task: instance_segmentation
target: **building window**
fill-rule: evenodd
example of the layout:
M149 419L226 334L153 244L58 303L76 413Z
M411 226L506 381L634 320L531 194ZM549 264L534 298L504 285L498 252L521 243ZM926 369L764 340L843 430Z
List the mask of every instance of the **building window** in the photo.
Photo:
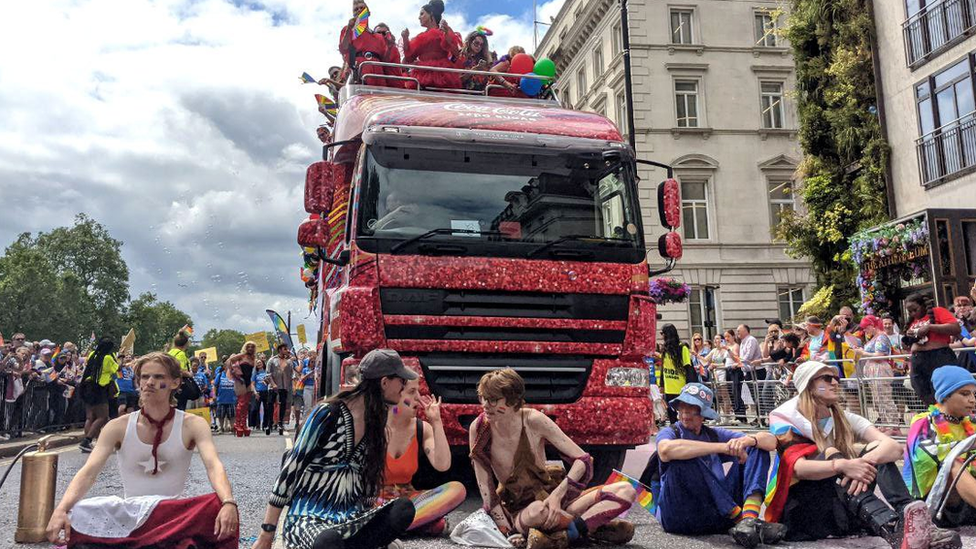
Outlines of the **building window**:
M716 308L716 292L717 288L706 286L702 287L692 287L689 299L690 336L696 333L702 334L706 342L710 342L718 332L718 312Z
M764 12L755 12L755 45L759 47L776 47L776 21L770 13Z
M572 109L571 89L568 85L567 88L563 91L562 96L562 106L568 109Z
M795 286L777 287L779 310L779 318L787 322L791 319L795 318L800 308L804 302L804 292L802 287Z
M698 80L676 80L674 85L675 87L676 119L677 127L695 128L699 126Z
M915 141L922 173L922 184L927 186L943 178L976 165L976 100L974 96L974 84L972 55L966 59L931 77L915 87L920 137Z
M623 52L623 39L621 22L620 24L619 22L612 26L611 35L612 55L617 56Z
M578 100L582 100L582 99L587 93L589 89L587 81L586 71L585 64L579 70L576 75L576 82L578 90Z
M782 129L784 125L783 90L783 83L779 82L760 82L761 92L761 103L762 127L766 129Z
M617 125L624 134L628 131L628 122L626 96L624 91L616 93L615 102Z
M701 240L709 238L707 183L703 181L681 181L682 217L684 232L684 239L689 240Z
M795 211L795 203L793 191L793 184L791 180L773 179L768 179L767 184L769 197L770 219L772 233L775 235L784 215L788 215Z
M597 44L597 46L593 53L594 78L599 79L603 75L604 71L603 46L602 42Z
M935 57L937 52L945 50L969 36L976 23L973 16L974 4L968 0L906 0L908 19L902 24L908 67L915 68Z
M693 10L687 9L673 9L670 11L671 25L671 44L694 44L692 27L693 23Z

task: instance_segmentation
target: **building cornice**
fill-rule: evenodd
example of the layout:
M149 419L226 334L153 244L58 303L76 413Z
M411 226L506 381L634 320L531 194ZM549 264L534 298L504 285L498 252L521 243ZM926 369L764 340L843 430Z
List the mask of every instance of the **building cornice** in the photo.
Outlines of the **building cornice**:
M589 0L571 27L563 33L560 33L560 38L566 37L566 40L562 40L550 58L556 65L557 71L562 72L575 57L593 34L594 30L602 23L604 16L612 5L611 0Z

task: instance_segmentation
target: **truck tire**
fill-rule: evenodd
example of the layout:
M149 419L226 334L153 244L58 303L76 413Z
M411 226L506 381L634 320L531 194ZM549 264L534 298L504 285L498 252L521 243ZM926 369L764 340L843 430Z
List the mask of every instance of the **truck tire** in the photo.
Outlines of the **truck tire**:
M604 483L612 473L614 469L619 470L622 468L628 447L624 446L592 446L584 448L590 455L593 459L594 465L594 474L589 486L596 486Z

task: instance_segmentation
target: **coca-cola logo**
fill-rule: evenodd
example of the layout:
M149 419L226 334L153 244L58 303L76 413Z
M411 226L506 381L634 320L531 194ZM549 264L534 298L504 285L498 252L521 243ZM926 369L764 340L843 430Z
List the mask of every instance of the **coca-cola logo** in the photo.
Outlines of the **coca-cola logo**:
M451 103L444 105L444 109L458 114L460 116L478 118L518 121L535 121L540 119L542 114L539 110L535 109L520 107L503 107L487 105L477 105L462 103Z

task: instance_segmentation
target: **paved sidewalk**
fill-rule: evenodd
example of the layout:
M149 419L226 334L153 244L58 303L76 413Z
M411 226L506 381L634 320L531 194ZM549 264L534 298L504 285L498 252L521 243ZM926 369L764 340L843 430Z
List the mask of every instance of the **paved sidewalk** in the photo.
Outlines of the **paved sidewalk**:
M62 431L53 433L33 434L11 440L4 441L0 441L0 459L4 459L14 457L26 447L37 442L42 436L52 435L48 445L49 450L79 443L83 437L83 429L74 429L72 430Z

